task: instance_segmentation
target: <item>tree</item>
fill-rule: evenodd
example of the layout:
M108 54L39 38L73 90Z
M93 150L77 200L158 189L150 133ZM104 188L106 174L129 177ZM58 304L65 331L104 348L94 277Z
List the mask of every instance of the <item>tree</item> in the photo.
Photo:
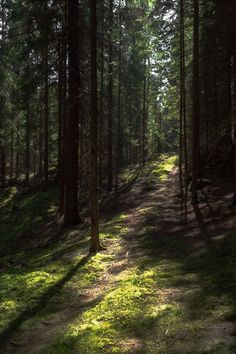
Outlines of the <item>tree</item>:
M91 190L90 202L91 214L91 231L90 252L94 253L95 252L102 248L101 247L99 239L99 219L98 196L98 96L97 92L98 87L97 80L97 12L97 0L90 0L91 22L90 34L91 48L91 113L90 136L90 148L91 178L90 186Z
M113 0L110 0L109 17L109 73L108 94L108 153L107 157L108 161L108 177L107 188L110 192L113 188L113 43L112 38L113 16Z
M197 182L199 174L199 5L198 0L194 0L193 4L194 8L194 18L193 41L193 92L193 119L192 148L192 202L195 203L197 202Z
M64 162L65 170L65 195L64 218L64 225L71 225L76 224L80 221L78 213L78 145L79 147L78 141L79 137L78 130L80 106L80 83L79 60L79 14L78 2L73 0L68 0L68 107L66 123L65 152Z

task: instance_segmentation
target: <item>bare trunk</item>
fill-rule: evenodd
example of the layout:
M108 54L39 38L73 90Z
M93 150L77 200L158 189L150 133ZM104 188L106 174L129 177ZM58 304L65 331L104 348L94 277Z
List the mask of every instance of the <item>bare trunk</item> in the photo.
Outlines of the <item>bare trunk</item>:
M199 4L198 0L194 0L194 22L193 55L193 123L192 146L192 202L197 204L197 181L199 174Z
M64 217L64 225L73 225L79 223L78 206L78 140L79 136L78 132L79 116L79 98L80 84L79 61L79 30L78 25L79 15L78 2L73 0L68 0L68 76L68 106L67 119L66 136L65 159L65 194Z
M113 48L112 37L113 15L113 0L110 0L110 12L109 16L110 24L110 28L109 49L109 74L108 95L108 183L107 188L110 192L113 188Z
M44 180L47 185L48 182L48 167L49 153L48 149L49 133L49 95L48 74L48 44L45 49L44 66L45 66L44 71Z
M146 160L146 59L144 59L144 73L143 90L143 109L142 126L142 164L144 167Z
M97 80L97 13L96 15L97 7L97 0L90 0L91 22L90 36L91 44L91 107L90 142L90 166L91 170L90 173L91 177L90 182L90 186L91 190L90 195L91 221L91 231L90 248L90 252L95 252L100 249L99 234L99 219L98 196L98 123Z
M121 76L122 62L121 64L122 56L122 29L121 24L122 26L121 17L121 1L119 1L119 59L118 86L118 110L117 131L117 144L116 165L116 177L115 190L117 194L118 189L119 179L119 171L121 160L121 109Z

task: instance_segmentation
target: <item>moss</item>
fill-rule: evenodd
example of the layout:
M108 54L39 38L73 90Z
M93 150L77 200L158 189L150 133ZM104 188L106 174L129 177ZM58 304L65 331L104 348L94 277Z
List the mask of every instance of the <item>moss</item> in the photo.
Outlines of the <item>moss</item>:
M56 212L57 192L57 188L51 188L46 191L39 191L35 193L30 193L26 195L19 193L15 187L12 187L7 189L1 197L0 204L0 244L7 243L5 242L14 243L20 236L33 232L51 216Z
M12 202L17 194L17 188L15 187L9 187L5 189L4 189L1 195L0 196L0 209L1 211L4 207L4 212L6 212L8 210L9 206Z
M1 274L0 305L0 321L2 328L6 328L13 320L20 318L24 310L28 314L20 324L26 332L35 327L43 320L51 320L53 315L57 320L64 309L72 307L71 316L67 319L62 316L63 330L57 337L53 337L50 346L45 345L41 353L47 354L148 353L174 354L179 353L230 353L235 351L230 342L223 342L221 337L208 338L213 324L219 321L235 321L235 292L236 280L235 247L236 243L235 231L215 238L209 248L204 243L198 253L192 248L191 240L178 233L170 238L165 236L152 225L148 225L147 219L154 210L149 207L140 207L139 212L143 227L137 230L135 244L130 244L129 252L124 248L129 231L128 214L121 213L103 222L101 226L101 237L108 250L83 261L88 248L88 230L81 232L75 229L67 231L62 240L44 249L20 252L15 255L15 263L10 265L11 257L4 258L5 266ZM24 223L33 215L28 208L33 207L33 214L41 213L41 209L46 206L46 215L52 215L55 206L51 192L41 192L36 196L30 195L18 200L21 206ZM147 167L147 171L151 171L151 178L164 178L176 159L167 157L168 163L164 162ZM94 291L92 298L80 306L80 296ZM125 266L119 267L119 261Z
M166 180L169 174L175 165L178 159L179 158L175 155L167 158L165 157L167 156L162 156L159 161L153 164L153 169L151 175L153 177L157 178L162 182Z

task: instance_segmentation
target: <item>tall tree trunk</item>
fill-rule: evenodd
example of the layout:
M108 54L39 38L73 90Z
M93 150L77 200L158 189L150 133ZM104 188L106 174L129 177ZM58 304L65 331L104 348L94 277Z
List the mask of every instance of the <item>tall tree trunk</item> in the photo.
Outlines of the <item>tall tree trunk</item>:
M4 78L3 59L3 55L1 55L0 60L0 178L1 184L4 188L6 181L6 159L4 137L3 128L4 102L4 98L3 94L4 90L3 86L4 84ZM4 53L5 31L5 15L4 0L1 0L1 49L1 53Z
M97 0L90 0L91 22L90 36L91 46L91 107L90 142L90 169L91 167L90 176L91 176L90 185L91 190L90 195L91 221L91 231L90 248L90 252L95 252L100 249L99 232L99 219L98 196L98 114L97 75Z
M197 181L199 174L199 148L200 144L199 139L199 0L194 0L194 21L193 44L193 117L192 152L192 202L197 204Z
M184 20L185 16L184 5L184 1L180 0L180 54L181 58L180 62L181 90L180 123L180 183L180 187L181 199L184 203L184 207L185 217L187 214L187 208L188 186L188 161L187 138L187 132L186 109L186 82L185 47L185 22ZM183 185L183 169L184 171L184 188Z
M231 74L232 83L231 88L232 86L232 95L231 112L232 116L233 134L233 170L234 180L233 178L234 187L233 192L234 190L234 197L233 204L236 205L236 44L235 40L236 32L235 18L236 14L236 5L234 1L231 6L231 38L232 68L232 76Z
M78 213L78 142L79 136L78 132L79 116L79 107L80 109L79 100L80 84L79 61L79 29L78 25L79 17L79 13L78 2L73 0L68 0L68 77L68 101L67 124L66 131L65 164L65 194L64 217L64 225L71 225L76 224L80 221Z
M181 210L183 210L184 193L183 186L183 93L183 43L183 39L182 30L183 32L182 25L183 27L182 21L183 23L182 17L183 13L182 10L183 4L183 0L180 0L180 97L179 118L179 184L180 190L181 206Z
M116 174L115 191L117 195L119 180L119 170L121 162L121 154L122 156L121 147L121 83L122 63L122 28L121 7L121 0L119 2L119 55L118 62L119 60L118 69L118 109L117 130L117 142L116 163Z
M43 130L43 119L42 112L40 112L39 119L38 139L39 146L38 150L39 155L38 168L38 177L40 182L42 182L43 174L43 144L42 140Z
M25 141L25 182L28 187L30 180L30 124L30 106L28 101L28 105L26 115L26 122Z
M144 73L143 90L143 109L142 126L142 164L144 167L146 160L146 85L147 81L146 76L146 57L144 60Z
M44 180L47 185L48 181L48 167L49 153L48 149L49 135L49 93L48 76L49 72L48 71L48 46L46 43L46 46L44 56Z
M113 0L110 0L109 21L109 31L110 29L109 36L109 74L108 95L108 181L107 188L110 192L113 188L113 48L112 37L113 15Z
M13 176L13 169L14 153L14 113L12 113L11 130L11 142L10 147L11 145L10 158L10 180L12 180Z
M59 189L59 212L62 216L64 209L64 188L63 173L64 175L63 166L63 67L62 52L61 37L59 37L58 50L58 167Z
M65 152L66 140L65 142L66 134L66 129L67 107L67 25L68 21L67 14L67 1L64 2L63 11L64 17L62 21L62 32L60 37L59 35L58 51L58 55L59 59L58 64L58 108L59 130L58 155L59 183L59 212L62 216L64 212L65 186Z
M19 177L19 175L20 153L20 142L19 131L20 127L19 126L19 122L17 122L16 131L16 158L15 173L15 177L17 181Z
M103 151L103 137L104 109L104 0L101 0L101 52L100 57L101 55L100 62L100 97L99 128L99 184L101 187L102 183L102 179L103 171L102 167Z

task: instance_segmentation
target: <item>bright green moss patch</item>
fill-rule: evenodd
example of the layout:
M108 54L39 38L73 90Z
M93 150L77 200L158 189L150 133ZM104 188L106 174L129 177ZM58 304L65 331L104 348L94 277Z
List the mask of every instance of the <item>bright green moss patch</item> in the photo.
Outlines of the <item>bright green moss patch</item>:
M42 353L61 353L64 349L64 353L132 353L132 346L136 338L138 342L139 353L176 353L179 351L171 351L178 346L173 344L174 338L188 338L191 349L193 346L188 337L195 338L197 333L202 329L203 325L202 321L193 321L186 318L186 314L184 308L175 298L170 296L174 290L168 290L168 284L171 285L174 279L165 269L167 265L166 261L159 264L153 260L147 257L141 257L139 261L117 275L113 284L105 295L98 304L89 308L82 313L76 321L69 325L67 331L62 339L58 339L55 344L42 351ZM164 291L164 284L168 291ZM175 263L172 268L176 268ZM179 350L181 346L179 343Z
M63 304L68 306L88 288L98 281L104 274L113 260L115 255L120 249L120 235L125 232L125 224L127 217L125 214L119 214L101 226L101 238L103 242L109 241L109 251L97 254L91 258L85 259L89 247L88 240L88 230L83 230L80 235L77 230L65 232L68 233L68 240L64 239L61 243L60 238L56 244L43 249L32 249L19 251L14 254L14 258L10 255L2 259L4 266L4 270L0 274L0 331L10 325L14 321L20 320L22 312L26 313L25 318L28 322L30 326L39 320L41 316L47 316L57 309ZM32 215L37 215L40 213L50 216L55 211L54 196L51 191L47 191L29 195L23 199L19 198L17 201L20 215L16 217L11 214L7 215L8 218L25 225L28 221L32 219ZM16 232L16 235L19 239L22 233L17 231L19 224L9 224L7 226L10 233ZM30 320L31 313L35 308L38 314ZM33 225L37 225L37 218L33 221ZM2 243L7 241L2 237ZM27 312L29 315L29 321L27 317Z
M75 228L67 231L52 244L44 248L20 251L3 259L4 266L0 278L0 325L2 330L13 324L22 335L38 333L41 347L37 350L33 347L32 352L46 354L106 354L115 353L166 354L189 353L193 354L222 353L235 353L231 332L236 319L235 295L236 281L236 265L235 258L236 242L235 231L211 239L210 247L205 241L194 247L193 240L183 234L174 232L167 235L158 223L159 217L158 208L153 204L132 205L131 211L123 212L103 221L100 228L102 242L107 246L107 250L92 257L86 257L89 244L89 230L79 231ZM38 192L34 195L26 195L23 199L16 193L8 192L8 205L17 200L21 217L20 224L28 225L28 220L33 219L34 225L40 225L40 217L54 215L56 194L52 190ZM156 182L164 180L175 164L177 157L168 157L157 164L145 167L147 176L154 188ZM12 213L6 212L6 218L15 222L15 232L18 226L16 216ZM223 322L223 330L217 326ZM44 342L47 330L49 338ZM17 231L18 238L23 234ZM9 230L14 230L14 223Z
M165 181L167 177L175 165L178 159L178 156L176 155L166 158L164 157L161 158L160 162L158 162L154 164L154 168L152 171L152 176L157 177L161 182Z
M0 297L1 301L0 308L0 328L2 328L8 324L12 320L23 310L27 307L31 307L40 300L41 296L45 293L45 291L57 282L61 278L66 269L58 264L56 273L53 268L50 271L50 265L47 269L46 267L39 270L22 269L12 268L0 275L0 281L1 285L0 292Z

